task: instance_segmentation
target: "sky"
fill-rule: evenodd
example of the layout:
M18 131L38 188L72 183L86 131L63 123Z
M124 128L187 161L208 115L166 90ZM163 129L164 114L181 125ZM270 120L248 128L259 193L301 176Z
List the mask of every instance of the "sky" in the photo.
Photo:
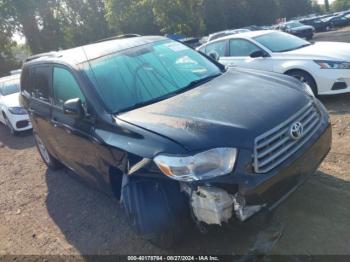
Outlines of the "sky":
M319 4L324 4L324 0L317 0ZM329 0L330 5L334 0Z

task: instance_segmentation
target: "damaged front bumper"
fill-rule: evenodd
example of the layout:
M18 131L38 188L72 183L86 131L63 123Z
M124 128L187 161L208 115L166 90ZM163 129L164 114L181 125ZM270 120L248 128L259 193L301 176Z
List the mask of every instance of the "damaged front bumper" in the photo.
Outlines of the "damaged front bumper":
M221 225L228 222L232 217L244 222L255 214L264 209L271 210L275 208L280 204L299 187L304 183L309 176L315 172L330 150L332 137L331 127L328 122L325 127L316 134L304 148L279 167L266 174L232 174L200 184L188 184L184 183L181 185L182 189L189 197L193 213L196 220L208 224L214 224ZM228 190L231 186L237 188L235 192Z

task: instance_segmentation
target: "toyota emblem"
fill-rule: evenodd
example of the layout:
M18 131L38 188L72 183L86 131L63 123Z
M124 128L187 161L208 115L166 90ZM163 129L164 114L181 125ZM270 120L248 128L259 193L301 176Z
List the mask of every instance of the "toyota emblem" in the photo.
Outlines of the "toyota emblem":
M304 130L302 123L298 122L297 122L293 124L292 125L290 128L290 136L293 140L297 140L301 138L303 136Z

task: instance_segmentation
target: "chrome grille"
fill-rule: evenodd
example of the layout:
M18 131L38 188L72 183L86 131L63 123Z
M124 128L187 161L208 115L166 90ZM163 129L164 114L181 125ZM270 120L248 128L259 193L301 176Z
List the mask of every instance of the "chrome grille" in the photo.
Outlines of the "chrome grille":
M306 143L317 130L321 123L321 116L317 107L312 103L310 103L290 118L278 126L257 137L255 140L254 151L254 169L256 173L265 173L273 169L284 161L299 149L302 145ZM304 133L301 138L297 140L293 139L290 135L290 128L295 122L300 122L303 126Z

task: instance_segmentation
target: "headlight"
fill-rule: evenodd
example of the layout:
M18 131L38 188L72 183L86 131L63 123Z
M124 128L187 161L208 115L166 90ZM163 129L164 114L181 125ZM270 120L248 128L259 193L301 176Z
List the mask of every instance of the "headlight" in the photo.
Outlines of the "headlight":
M309 95L313 97L315 97L315 95L312 89L307 83L303 83L304 91Z
M321 69L350 69L350 62L340 61L331 61L315 60L315 61L319 66L320 64Z
M153 159L154 161L161 171L167 176L176 180L185 181L192 181L211 178L218 176L225 175L232 171L236 160L237 154L237 149L233 148L216 148L190 156L175 156L159 155Z
M10 107L9 106L8 111L11 113L15 115L23 115L27 114L27 112L24 108L20 107Z

